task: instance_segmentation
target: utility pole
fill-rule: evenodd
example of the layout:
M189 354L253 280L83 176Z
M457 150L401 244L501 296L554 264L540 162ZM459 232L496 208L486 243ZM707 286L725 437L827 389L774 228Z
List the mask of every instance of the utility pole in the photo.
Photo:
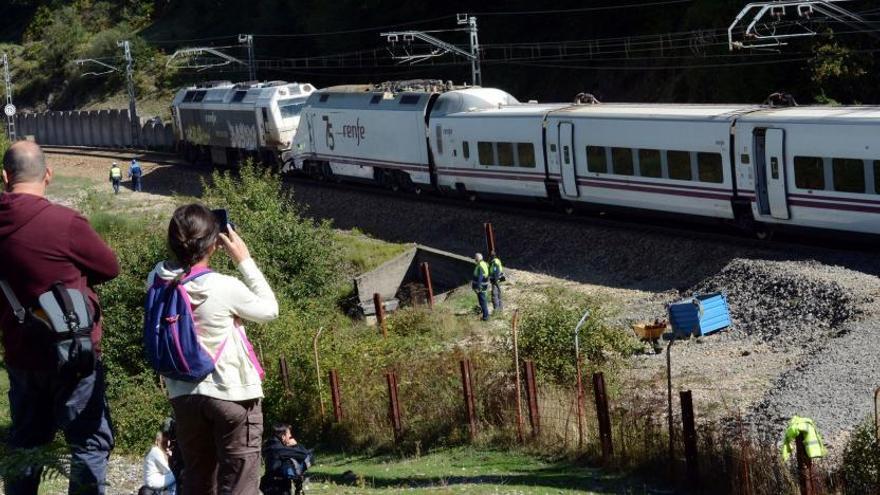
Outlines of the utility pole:
M251 81L256 81L256 70L254 58L254 53L253 34L239 34L238 39L239 43L247 45L248 57L249 79Z
M131 54L129 40L117 42L117 46L123 48L124 54L124 60L126 63L126 70L127 88L129 99L129 111L131 130L131 136L132 146L136 148L140 146L140 121L137 112L135 94L135 86L133 76L133 60Z
M482 86L480 57L478 36L477 21L476 17L470 16L466 14L457 14L457 25L468 25L471 60L472 80L472 84L478 86Z
M7 118L7 124L6 128L8 137L10 141L15 141L16 137L14 117L16 109L12 101L12 85L9 67L8 55L4 52L2 58L2 63L4 70L4 77L6 92L6 103L4 107L4 113Z
M465 14L457 14L457 24L468 26L454 31L468 31L470 36L470 51L466 51L452 44L439 39L423 31L399 31L385 32L380 34L393 46L402 39L404 43L408 44L416 40L422 41L434 47L429 53L415 54L410 54L407 47L405 55L392 57L402 63L415 64L429 59L451 53L458 55L471 61L472 84L478 86L482 84L481 77L480 52L477 31L477 22L476 17L469 16Z

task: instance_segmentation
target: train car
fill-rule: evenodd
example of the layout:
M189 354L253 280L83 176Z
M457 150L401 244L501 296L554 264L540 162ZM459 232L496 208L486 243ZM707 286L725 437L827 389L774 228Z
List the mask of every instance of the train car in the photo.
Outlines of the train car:
M391 85L387 84L379 87L365 86L348 86L322 90L309 97L303 112L303 125L295 140L293 169L324 178L367 181L393 189L402 189L418 193L427 188L434 189L438 183L427 135L428 120L435 107L455 110L484 108L517 102L511 95L499 90L478 88L456 89L436 81L407 81Z
M434 110L430 118L431 149L435 158L438 184L441 190L454 191L469 198L500 196L520 198L544 199L554 195L547 189L554 186L548 180L547 165L545 160L543 122L548 113L569 106L565 104L542 105L534 104L518 104L479 110L440 107Z
M181 152L191 161L208 160L217 165L227 165L245 157L257 158L265 163L281 163L283 154L289 151L300 120L300 113L308 96L316 90L311 84L275 81L262 83L250 83L212 82L179 90L172 103L172 115Z
M730 220L736 217L737 201L731 164L732 126L736 118L757 108L739 105L599 104L570 106L550 113L546 119L547 138L548 176L559 181L562 199L576 205L580 203Z
M743 116L736 124L737 145L735 153L738 193L748 199L754 219L767 231L796 227L873 234L880 234L880 119L880 107L790 107L758 110Z

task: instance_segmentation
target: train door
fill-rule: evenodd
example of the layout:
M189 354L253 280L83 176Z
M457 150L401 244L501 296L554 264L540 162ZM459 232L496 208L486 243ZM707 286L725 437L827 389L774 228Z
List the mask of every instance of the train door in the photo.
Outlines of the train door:
M571 122L561 122L559 125L558 149L562 180L562 187L564 195L568 197L575 197L579 196L575 167L573 125Z
M763 129L756 132L756 144L755 148L756 158L756 192L760 215L785 220L790 218L787 197L786 174L784 146L784 129Z

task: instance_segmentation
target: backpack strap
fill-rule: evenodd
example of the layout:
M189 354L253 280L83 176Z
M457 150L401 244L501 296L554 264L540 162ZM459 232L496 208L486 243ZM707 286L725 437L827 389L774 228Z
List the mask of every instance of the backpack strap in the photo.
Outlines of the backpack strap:
M77 313L70 295L62 282L59 281L52 284L51 291L57 301L58 301L63 314L64 320L68 327L68 330L75 331L78 327L80 323Z
M180 280L178 284L183 284L191 281L204 275L212 272L213 271L206 267L198 267L200 268L195 268L190 271L188 275Z
M25 321L26 311L16 296L11 287L6 279L0 279L0 287L12 310L15 317L19 324L23 324Z

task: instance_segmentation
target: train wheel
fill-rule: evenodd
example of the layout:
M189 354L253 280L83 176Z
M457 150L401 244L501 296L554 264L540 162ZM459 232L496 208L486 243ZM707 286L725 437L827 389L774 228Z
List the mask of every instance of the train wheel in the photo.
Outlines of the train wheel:
M757 223L753 228L753 234L758 240L765 241L770 241L773 237L774 231L764 224Z

